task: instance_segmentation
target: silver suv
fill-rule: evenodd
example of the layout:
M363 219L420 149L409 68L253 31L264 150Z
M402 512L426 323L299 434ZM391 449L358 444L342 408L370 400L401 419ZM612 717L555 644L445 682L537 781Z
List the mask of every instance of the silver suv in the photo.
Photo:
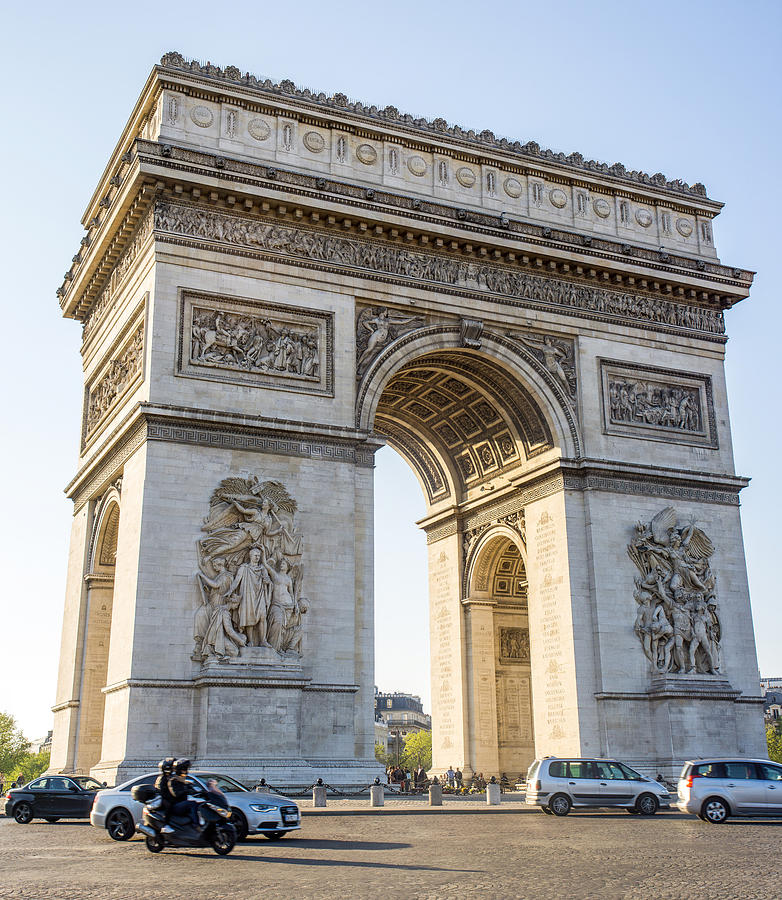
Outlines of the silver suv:
M723 823L729 816L782 816L782 765L765 760L754 759L716 758L687 761L683 766L677 786L678 798L677 806L680 811L697 815L705 821L715 824Z
M671 798L665 786L642 775L621 762L608 759L564 759L549 757L535 760L527 773L526 805L539 805L545 813L565 817L573 807L616 807L626 809L630 814L653 815L660 808L669 808Z

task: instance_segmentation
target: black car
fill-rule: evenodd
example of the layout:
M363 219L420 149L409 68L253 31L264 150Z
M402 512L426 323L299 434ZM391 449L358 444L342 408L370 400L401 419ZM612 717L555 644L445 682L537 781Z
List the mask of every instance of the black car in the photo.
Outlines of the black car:
M61 818L89 818L96 792L107 786L88 776L78 775L47 775L34 780L23 787L10 790L6 795L5 814L20 824L28 824L35 818L42 818L49 822L55 822Z

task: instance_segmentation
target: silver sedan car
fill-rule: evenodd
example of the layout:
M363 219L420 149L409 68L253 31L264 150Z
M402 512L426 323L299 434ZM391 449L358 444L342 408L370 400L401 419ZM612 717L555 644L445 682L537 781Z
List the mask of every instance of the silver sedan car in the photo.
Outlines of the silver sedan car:
M206 790L206 780L215 779L220 790L225 794L232 811L231 820L235 826L240 840L245 839L248 835L261 834L271 840L279 840L291 831L300 829L300 812L296 804L280 795L250 791L238 782L228 776L209 772L191 771L188 777L196 788ZM154 784L159 773L150 773L130 780L114 788L97 791L90 815L90 821L93 826L106 829L111 838L118 841L128 840L135 834L136 826L142 819L143 804L134 800L130 794L135 785Z

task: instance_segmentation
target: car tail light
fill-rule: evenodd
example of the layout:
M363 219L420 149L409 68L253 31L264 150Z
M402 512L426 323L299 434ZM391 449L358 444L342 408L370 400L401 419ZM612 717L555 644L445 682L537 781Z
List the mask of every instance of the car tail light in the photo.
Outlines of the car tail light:
M541 782L540 780L536 780L535 785L535 791L540 793L541 789Z
M692 788L694 778L702 777L697 773L691 773L688 778L686 784L686 788Z
M12 798L10 791L8 794L7 792L5 799L7 800L11 800Z

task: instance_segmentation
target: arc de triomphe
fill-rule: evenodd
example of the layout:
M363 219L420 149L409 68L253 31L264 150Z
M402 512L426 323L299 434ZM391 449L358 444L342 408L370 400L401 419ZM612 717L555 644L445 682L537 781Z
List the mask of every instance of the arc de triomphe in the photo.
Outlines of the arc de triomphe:
M615 755L648 771L671 773L691 754L763 754L758 675L738 503L745 480L734 473L725 385L723 312L748 295L752 273L719 263L711 225L721 207L702 188L562 154L358 103L168 55L154 67L84 215L85 237L58 293L63 314L83 323L84 411L79 470L68 488L74 511L51 767L119 778L146 770L171 751L247 779L263 775L273 783L365 784L377 770L373 752L373 457L386 441L412 465L427 499L434 769L519 773L535 755Z

